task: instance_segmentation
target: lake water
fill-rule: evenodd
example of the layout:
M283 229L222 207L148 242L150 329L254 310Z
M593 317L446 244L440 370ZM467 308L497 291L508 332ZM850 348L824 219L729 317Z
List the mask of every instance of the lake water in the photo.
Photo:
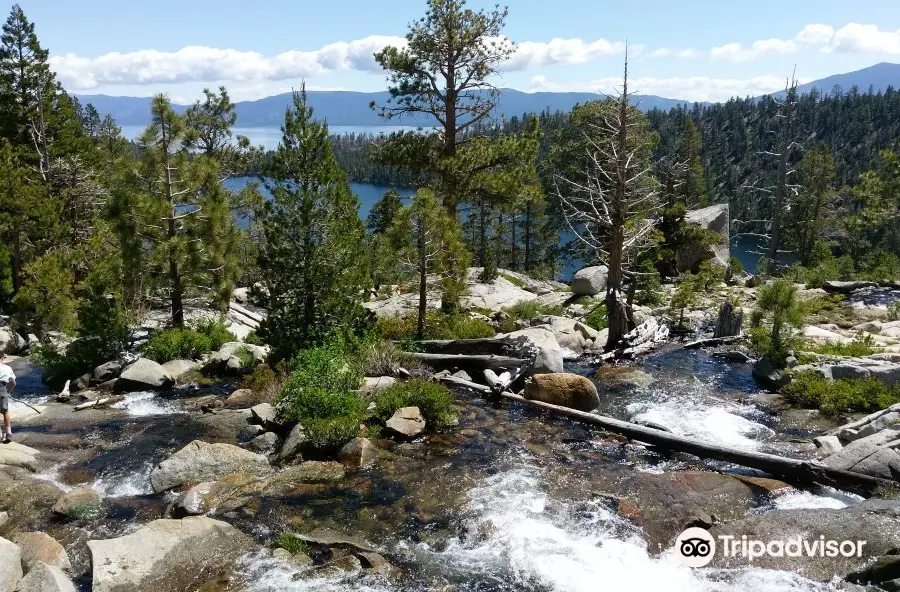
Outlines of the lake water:
M266 149L275 149L281 140L283 134L279 128L267 127L233 127L233 137L246 136L253 146L260 146ZM329 130L332 135L363 134L381 135L399 131L411 131L419 128L411 126L386 125L382 126L329 126ZM122 127L122 135L131 141L137 138L145 131L146 126L127 125Z

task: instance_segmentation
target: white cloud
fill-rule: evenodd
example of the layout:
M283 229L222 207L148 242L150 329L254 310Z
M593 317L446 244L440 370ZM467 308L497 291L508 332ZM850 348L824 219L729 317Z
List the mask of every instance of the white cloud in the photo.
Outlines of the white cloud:
M693 77L665 78L643 77L629 79L629 86L632 93L695 101L723 101L733 97L754 96L771 93L783 89L785 82L783 77L773 76L761 76L745 79L715 78L700 76ZM621 77L607 77L583 83L568 83L560 84L552 82L544 76L534 76L530 92L543 91L561 92L570 91L596 92L609 95L621 87Z
M586 42L580 39L569 39L555 38L548 42L539 42L527 41L518 43L515 52L507 63L502 68L507 71L514 71L560 64L582 64L599 57L606 57L623 54L627 45L622 42L615 42L601 39L591 42ZM635 50L636 46L629 48Z
M89 58L68 54L52 57L50 63L65 87L75 90L88 90L104 85L142 85L160 83L207 82L221 80L250 83L254 82L283 80L320 75L333 70L355 70L371 72L379 69L373 58L373 54L387 45L403 46L406 42L402 37L370 36L356 41L333 43L315 51L288 51L269 58L259 53L199 46L188 46L174 52L143 50L127 53L111 52L95 58Z
M683 59L694 59L700 57L701 53L694 49L682 49L660 48L647 53L646 56L652 58L668 58L673 57Z
M738 43L731 43L721 46L713 48L710 52L710 56L716 60L725 60L735 62L742 62L749 61L766 53L792 53L798 50L798 44L792 40L774 39L759 40L754 42L749 46L744 46Z
M829 25L819 24L809 24L795 36L795 40L801 43L811 45L820 45L830 43L835 33L834 28Z
M827 50L852 53L867 53L900 54L900 30L894 31L881 31L877 25L850 23L835 32Z

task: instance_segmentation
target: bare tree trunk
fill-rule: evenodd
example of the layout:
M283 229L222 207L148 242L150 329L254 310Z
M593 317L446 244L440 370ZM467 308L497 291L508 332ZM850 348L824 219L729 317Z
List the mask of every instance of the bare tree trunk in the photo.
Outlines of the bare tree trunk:
M627 60L626 62L622 96L619 103L617 128L615 186L611 217L613 223L610 234L609 253L609 266L606 301L608 313L608 325L609 331L606 346L607 351L613 350L628 332L628 306L622 297L623 272L624 229L627 214L628 154L627 142L628 138L628 113Z
M532 267L531 254L531 215L532 206L530 200L526 202L524 226L524 271L530 271Z
M426 229L424 221L420 218L419 223L418 236L419 258L419 297L417 327L417 339L424 339L425 322L427 307L427 254Z

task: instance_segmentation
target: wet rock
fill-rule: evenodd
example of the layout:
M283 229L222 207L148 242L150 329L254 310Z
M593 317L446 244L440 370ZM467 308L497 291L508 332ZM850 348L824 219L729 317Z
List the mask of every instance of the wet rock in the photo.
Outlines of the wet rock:
M546 327L532 327L504 335L497 336L508 341L515 341L526 340L535 348L536 356L532 372L537 373L544 373L563 372L564 367L563 352L552 330Z
M119 377L122 371L123 367L122 363L116 359L96 367L93 372L93 378L98 381L103 382Z
M9 515L7 511L4 511L0 512L0 528L1 528L7 523L9 519Z
M380 455L380 451L369 439L358 437L352 440L342 447L339 453L339 459L341 463L352 470L365 470L373 467L377 461Z
M362 568L369 572L390 580L397 576L397 570L388 560L378 553L370 552L357 552L356 556L360 561Z
M895 424L900 423L900 412L892 411L881 416L869 423L863 426L859 431L857 435L858 438L864 438L874 434Z
M200 365L197 361L178 359L169 361L161 365L170 375L176 381L180 380L186 374L199 368Z
M813 442L817 446L820 455L827 456L839 452L843 447L838 436L827 435L825 436L820 436L813 438Z
M238 389L231 393L224 401L225 405L229 407L236 407L256 404L256 396L251 389Z
M359 390L360 393L365 394L372 394L386 389L391 386L396 382L395 378L388 376L382 376L380 377L365 377L363 380L363 384Z
M266 475L271 473L272 469L266 457L229 444L209 444L199 440L195 440L158 465L150 474L150 481L154 492L162 492L186 483L215 480L226 475L242 472L258 475Z
M777 370L768 356L763 356L754 365L752 372L753 378L763 387L770 390L776 391L790 383L790 377L787 373Z
M260 454L267 455L267 456L277 451L279 439L276 433L270 432L266 432L251 440L246 446L247 450Z
M310 557L302 553L293 554L287 550L282 548L278 548L272 551L272 557L284 563L292 566L300 570L313 566L313 562Z
M7 355L17 354L27 348L27 343L23 337L21 336L9 326L0 327L0 352Z
M605 266L585 267L574 274L570 285L573 295L578 296L594 296L605 292L609 269Z
M141 358L124 369L116 383L115 388L117 392L123 392L149 390L165 390L174 386L175 380L160 364L145 358Z
M584 411L591 411L597 408L600 402L596 386L587 378L576 374L561 373L557 374L537 374L529 378L525 384L525 398Z
M323 547L347 550L354 553L379 553L375 547L359 537L324 528L320 528L307 533L293 535L301 541L313 547Z
M98 512L102 504L102 496L96 491L89 488L79 488L63 494L52 507L52 511L63 516L76 518L91 515Z
M266 429L262 426L254 424L248 424L242 428L237 438L242 441L249 441L267 432Z
M252 474L238 473L224 477L218 481L207 481L199 483L180 496L173 509L173 516L178 517L201 515L223 515L243 507L262 492L266 486L265 479Z
M851 573L846 578L848 581L860 584L871 584L882 585L896 580L900 581L900 554L894 553L878 558L875 563L858 572Z
M58 566L50 565L43 563L37 563L19 583L16 592L76 592L76 588L72 582Z
M767 555L754 559L752 567L792 571L814 580L829 581L836 575L840 577L863 570L873 556L881 556L900 546L900 530L897 526L900 515L900 501L872 499L844 509L802 509L773 511L714 526L709 532L715 537L726 535L735 536L739 541L742 535L752 533L754 539L766 541L777 540L787 540L798 537L811 542L821 539L840 541L867 541L861 557L826 556L778 557ZM718 553L711 567L747 567L747 559L740 557L725 557Z
M296 465L294 465L281 471L271 479L272 482L289 483L301 482L304 483L325 483L343 480L345 473L344 465L331 461L307 461Z
M746 363L752 360L751 356L744 352L739 350L726 350L712 353L713 357L714 357L728 361L739 363Z
M37 458L39 451L13 441L12 443L0 445L0 465L4 465L23 468L33 472L37 470Z
M418 407L406 407L397 410L385 425L388 433L402 438L414 438L424 432L426 425L424 420Z
M0 537L0 592L14 592L23 575L21 560L21 552L18 546L6 539Z
M43 532L24 532L16 535L13 540L19 546L21 553L21 559L25 572L28 573L40 563L57 567L64 570L70 570L72 566L69 556L63 546L51 536Z
M299 423L292 428L281 447L278 457L278 462L288 462L302 456L302 453L309 444L309 439Z
M200 584L216 577L230 575L236 558L252 550L255 546L249 538L227 523L204 517L190 517L179 520L167 519L153 521L130 535L113 539L91 541L87 543L91 555L93 592L157 592L161 590L181 590L196 589Z
M250 408L251 416L251 423L264 426L265 427L270 425L274 422L277 415L277 412L271 404L267 403L262 403Z

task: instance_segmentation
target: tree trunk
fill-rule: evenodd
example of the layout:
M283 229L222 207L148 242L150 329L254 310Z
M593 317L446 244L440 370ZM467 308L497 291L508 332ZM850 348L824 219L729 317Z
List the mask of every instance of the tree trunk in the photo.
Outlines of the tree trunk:
M426 228L420 214L418 234L419 260L419 297L417 327L417 339L424 339L425 321L427 310L427 253Z
M183 293L183 288L177 260L175 254L169 254L169 274L171 294L172 322L173 327L179 328L184 326ZM176 221L173 215L169 220L169 237L173 239L176 235Z
M510 270L516 271L518 266L517 255L517 223L515 211L511 212L510 227L511 234L510 247Z
M23 268L21 241L21 231L15 228L13 236L13 250L11 264L13 291L13 296L15 296L20 290L22 282L22 266Z
M735 309L731 301L725 301L720 307L714 333L714 338L727 337L740 335L742 327L743 317L743 309Z
M532 266L531 257L531 212L532 206L530 200L526 204L524 226L524 269L526 272L531 270Z

